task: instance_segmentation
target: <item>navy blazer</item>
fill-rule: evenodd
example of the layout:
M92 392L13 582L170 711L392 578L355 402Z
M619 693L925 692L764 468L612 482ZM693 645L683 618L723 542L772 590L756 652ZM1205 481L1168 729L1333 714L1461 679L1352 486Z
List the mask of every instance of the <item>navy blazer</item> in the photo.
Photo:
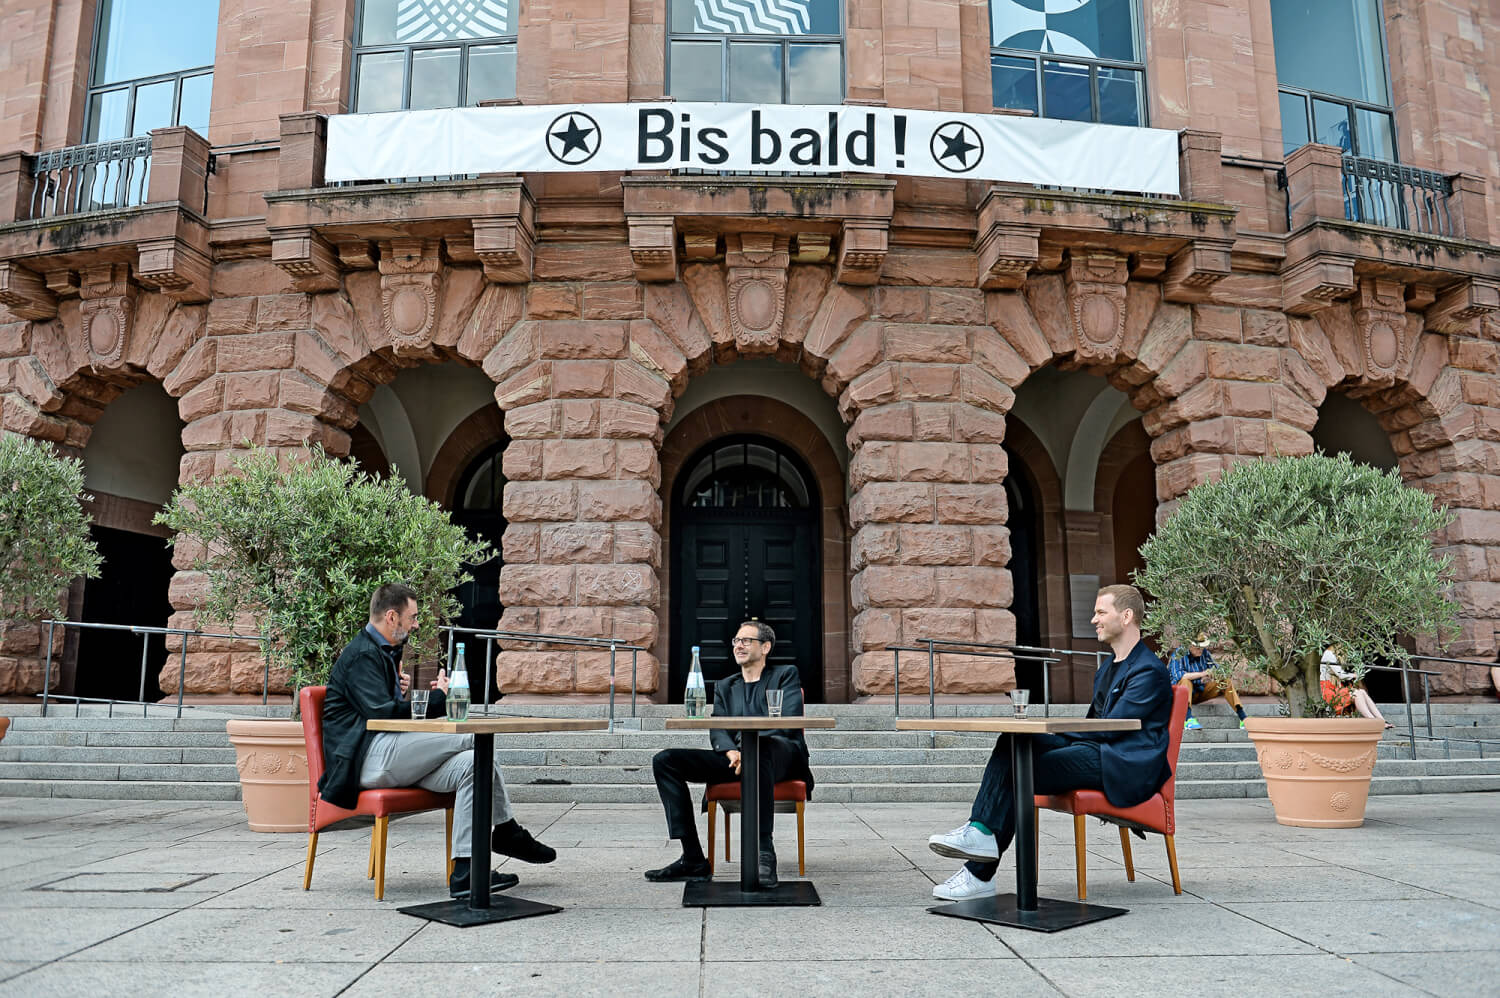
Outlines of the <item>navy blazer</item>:
M1111 805L1128 808L1144 802L1159 790L1171 773L1167 757L1170 739L1169 728L1173 693L1166 665L1141 641L1122 659L1109 658L1096 674L1094 696L1087 717L1138 718L1142 721L1139 731L1079 733L1073 737L1100 741L1104 792Z
M359 791L359 774L372 732L366 730L366 721L372 719L411 719L410 700L396 698L397 666L363 627L341 652L328 680L322 718L324 771L318 788L323 799L338 807L354 809ZM440 690L432 690L429 702L429 716L440 716L445 710L445 696Z
M805 713L799 671L792 665L766 665L759 682L748 688L738 670L714 683L714 716L768 716L765 691L772 687L783 691L783 715L800 717ZM808 751L802 728L763 730L760 736L778 736L792 742L800 750L803 772L790 778L806 781L810 795L814 781L807 763ZM711 729L710 740L715 751L726 752L739 749L741 732L722 729Z

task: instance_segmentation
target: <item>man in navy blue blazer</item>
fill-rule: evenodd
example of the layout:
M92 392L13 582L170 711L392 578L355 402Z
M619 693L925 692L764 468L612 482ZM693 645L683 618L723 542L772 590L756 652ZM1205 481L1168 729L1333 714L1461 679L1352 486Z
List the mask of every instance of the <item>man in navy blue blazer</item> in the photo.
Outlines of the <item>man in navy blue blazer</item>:
M1077 789L1101 789L1112 805L1129 808L1156 794L1171 772L1167 759L1172 690L1166 665L1141 641L1140 622L1145 612L1144 599L1133 585L1113 585L1102 588L1097 595L1092 621L1099 641L1110 646L1112 653L1097 673L1088 717L1141 719L1141 729L1127 732L1075 733L1033 736L1034 789L1037 794L1055 794ZM1015 825L1009 735L1001 735L988 763L968 822L953 831L930 837L929 847L941 856L966 860L964 867L932 891L935 898L957 901L993 894L998 860L1014 837Z

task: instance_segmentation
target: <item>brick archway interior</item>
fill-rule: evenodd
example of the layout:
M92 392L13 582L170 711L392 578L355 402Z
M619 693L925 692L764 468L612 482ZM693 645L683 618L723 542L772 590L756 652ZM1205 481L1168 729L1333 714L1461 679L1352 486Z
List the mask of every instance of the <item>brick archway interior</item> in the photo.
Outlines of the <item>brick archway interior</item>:
M664 440L660 454L662 474L660 492L663 501L662 554L659 576L662 594L670 593L672 491L685 461L703 445L729 434L753 434L769 437L796 451L809 465L819 487L821 510L824 690L823 699L830 703L847 702L852 695L848 625L849 618L846 483L834 450L822 432L810 419L789 405L770 398L741 395L713 400L687 414ZM670 649L671 609L661 614L657 649ZM658 689L667 689L668 662L661 661Z
M487 448L496 443L503 443L508 440L503 424L503 413L497 405L487 405L474 412L459 424L449 435L434 458L424 484L426 496L449 509L453 508L457 500L457 490L460 479L471 463Z

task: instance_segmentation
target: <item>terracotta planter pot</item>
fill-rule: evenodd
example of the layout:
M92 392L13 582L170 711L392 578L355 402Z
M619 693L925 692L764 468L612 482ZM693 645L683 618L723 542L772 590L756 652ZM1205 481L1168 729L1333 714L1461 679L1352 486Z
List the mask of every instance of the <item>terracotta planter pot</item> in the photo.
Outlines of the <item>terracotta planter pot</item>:
M5 735L11 722L10 717L0 717L0 741L3 741Z
M1382 721L1363 718L1247 718L1246 728L1254 744L1278 823L1308 827L1356 827L1363 823L1378 746L1385 727Z
M226 729L236 752L236 765L240 778L243 802L251 830L261 832L306 832L308 828L309 805L308 770L303 729L299 720L228 720Z

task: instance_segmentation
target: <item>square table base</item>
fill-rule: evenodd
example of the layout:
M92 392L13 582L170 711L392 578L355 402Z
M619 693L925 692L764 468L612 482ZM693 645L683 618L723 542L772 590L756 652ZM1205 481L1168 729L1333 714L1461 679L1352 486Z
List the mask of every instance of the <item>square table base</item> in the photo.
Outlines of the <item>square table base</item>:
M1022 911L1017 904L1017 896L1012 893L978 898L950 904L931 907L927 911L940 915L1050 933L1126 914L1128 909L1038 897L1036 911Z
M562 912L563 907L517 898L492 896L490 908L476 909L470 907L467 899L454 900L409 906L398 909L400 913L439 922L461 928Z
M747 892L742 890L738 882L716 881L703 881L686 883L682 903L684 907L766 907L789 906L821 906L821 900L813 884L807 881L793 881L781 883L776 887Z

